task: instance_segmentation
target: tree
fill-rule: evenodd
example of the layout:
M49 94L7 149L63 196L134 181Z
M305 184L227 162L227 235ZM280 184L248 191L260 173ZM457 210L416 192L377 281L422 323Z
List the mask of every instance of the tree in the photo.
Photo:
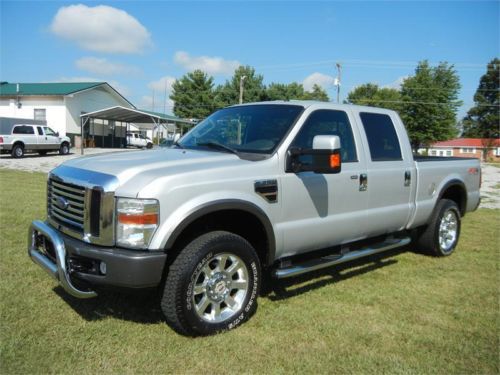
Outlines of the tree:
M305 91L303 98L303 99L308 100L312 100L323 101L327 102L330 100L327 93L326 92L322 87L316 84L314 84L312 90L313 91Z
M452 138L457 135L456 120L456 114L461 102L457 100L460 87L459 78L452 65L444 62L435 67L431 67L427 61L421 61L415 71L415 75L408 78L404 81L401 90L401 116L406 126L414 152L422 145L427 146L434 142Z
M399 91L392 88L381 88L376 84L368 83L357 87L349 93L345 102L349 104L353 104L371 106L396 110L400 110L401 95Z
M175 115L180 117L201 119L206 117L215 110L213 83L213 78L208 76L200 70L196 70L188 73L176 81L172 86L173 90L170 97L174 102L174 106L173 111Z
M304 90L303 85L295 82L288 84L272 83L267 87L266 92L266 100L310 100L329 101L329 98L327 94L320 86L315 84L310 92Z
M480 79L479 85L474 96L474 101L475 105L469 110L462 122L463 128L463 137L483 138L484 154L486 160L489 148L493 147L495 140L500 137L500 133L499 129L500 123L499 113L500 103L499 97L500 93L500 60L496 58L488 63L486 72Z
M240 79L241 77L245 76L244 82L243 101L246 102L256 102L265 100L266 96L265 87L263 84L263 75L255 75L255 69L249 66L239 66L235 71L233 77L223 85L218 86L215 91L215 98L218 109L220 108L239 103Z
M290 100L297 99L295 100L303 99L304 95L304 89L302 85L294 82L293 83L287 84L276 83L272 83L267 87L266 92L266 100Z

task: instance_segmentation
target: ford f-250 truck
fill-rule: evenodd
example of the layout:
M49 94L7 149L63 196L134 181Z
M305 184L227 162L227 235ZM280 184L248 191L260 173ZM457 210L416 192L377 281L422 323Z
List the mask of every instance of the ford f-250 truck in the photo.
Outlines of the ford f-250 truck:
M26 151L36 151L39 155L44 155L52 151L57 151L62 155L67 155L70 151L71 143L69 137L59 135L59 133L54 131L49 127L43 125L21 124L3 124L0 127L0 153L11 153L12 157L17 158L22 158Z
M161 307L168 323L178 332L191 335L208 334L237 327L254 312L264 272L278 278L286 278L405 245L415 238L415 249L437 256L447 256L453 252L459 239L461 218L479 205L480 165L478 159L414 158L404 126L396 112L383 109L326 103L289 101L256 103L230 107L216 112L196 126L171 148L144 152L118 153L71 160L53 170L48 177L47 221L33 221L29 231L29 256L53 276L69 294L81 298L94 297L101 287L161 288Z

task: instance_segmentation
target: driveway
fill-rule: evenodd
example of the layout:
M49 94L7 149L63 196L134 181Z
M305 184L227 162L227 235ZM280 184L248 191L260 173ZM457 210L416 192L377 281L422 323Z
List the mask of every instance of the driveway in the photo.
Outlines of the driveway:
M57 153L50 153L45 156L40 156L36 153L27 154L22 158L18 159L12 158L10 154L0 155L0 168L5 168L31 172L43 172L47 173L65 161L72 159L77 158L82 156L79 149L72 149L69 155L60 155ZM84 150L84 155L92 155L104 153L137 151L137 148L116 149L89 148ZM144 152L148 152L145 149Z

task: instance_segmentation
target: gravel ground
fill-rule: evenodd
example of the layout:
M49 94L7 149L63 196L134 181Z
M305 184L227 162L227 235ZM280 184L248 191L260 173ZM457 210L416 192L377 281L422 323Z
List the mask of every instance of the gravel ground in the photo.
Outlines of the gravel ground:
M66 155L59 155L57 152L49 153L45 156L40 156L35 153L26 154L23 158L17 159L11 157L10 154L0 155L0 168L5 168L31 172L43 172L47 173L63 162L72 159L77 158L82 156L79 149L71 149L70 154ZM90 148L84 150L84 155L91 155L103 153L137 151L137 148L117 149Z
M486 164L482 163L482 174L481 197L481 202L480 207L483 208L500 209L500 165Z
M36 154L29 154L21 159L15 159L8 155L0 155L0 168L6 168L32 172L48 172L63 162L70 159L81 157L79 149L73 149L69 155L64 156L53 153L43 156ZM500 166L496 165L483 163L482 167L481 208L500 209ZM136 148L124 149L109 149L91 148L85 150L85 155L89 155L101 153L118 152L125 152L137 150Z

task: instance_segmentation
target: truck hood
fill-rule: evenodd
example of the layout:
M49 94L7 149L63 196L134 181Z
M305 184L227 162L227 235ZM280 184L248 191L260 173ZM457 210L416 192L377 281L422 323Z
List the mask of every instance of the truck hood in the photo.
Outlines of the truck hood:
M231 167L252 163L232 154L219 152L167 148L158 150L145 150L109 153L73 159L62 164L60 168L75 168L82 171L81 176L91 176L92 171L116 177L121 191L128 195L135 195L142 188L157 178L181 173L204 172L212 168L220 168ZM57 174L57 168L52 172ZM126 183L133 180L130 184Z

